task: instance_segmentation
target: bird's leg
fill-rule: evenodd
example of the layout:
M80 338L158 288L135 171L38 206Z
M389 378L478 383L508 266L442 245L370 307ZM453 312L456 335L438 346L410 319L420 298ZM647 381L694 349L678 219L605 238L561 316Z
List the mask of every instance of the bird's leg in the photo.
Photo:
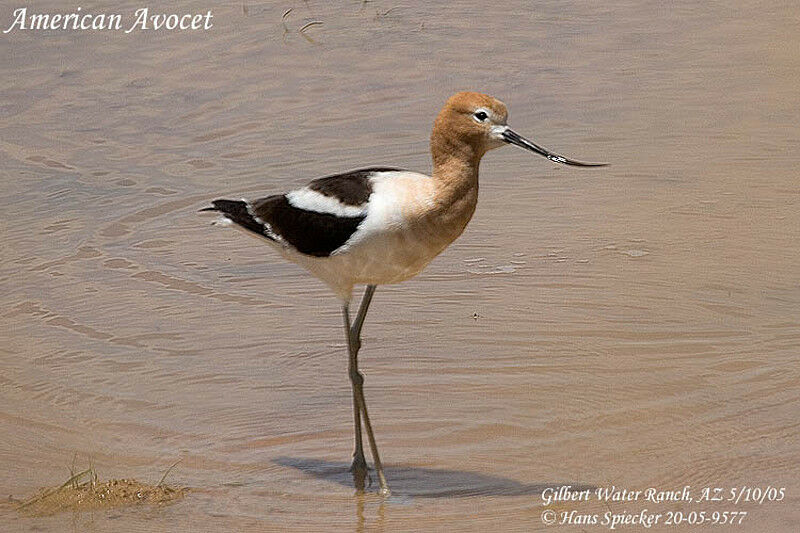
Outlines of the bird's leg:
M363 390L363 375L357 370L357 355L361 345L360 335L364 320L376 288L376 285L368 285L361 302L355 322L349 331L352 344L351 359L355 366L355 372L351 372L351 379L353 383L354 390L361 413L372 453L375 467L378 477L380 488L380 493L388 496L390 492L383 470L376 442L369 418Z
M390 495L390 490L383 471L382 463L380 459L376 442L369 418L363 392L363 376L361 382L357 387L357 393L359 397L359 401L361 406L361 413L363 418L364 424L372 453L375 469L377 473L380 487L380 494L386 496Z
M353 455L353 461L350 470L353 474L357 490L364 490L364 481L368 474L367 466L363 450L363 445L361 429L361 414L360 397L357 392L357 384L363 383L363 378L357 369L357 351L354 347L349 315L349 306L346 302L343 307L343 313L346 338L348 347L349 359L348 371L351 382L353 397L354 427L355 435L355 449Z
M360 304L359 310L357 314L356 319L350 330L351 334L355 341L355 350L357 354L360 349L361 345L361 331L366 315L368 309L377 286L373 285L367 285L365 292Z

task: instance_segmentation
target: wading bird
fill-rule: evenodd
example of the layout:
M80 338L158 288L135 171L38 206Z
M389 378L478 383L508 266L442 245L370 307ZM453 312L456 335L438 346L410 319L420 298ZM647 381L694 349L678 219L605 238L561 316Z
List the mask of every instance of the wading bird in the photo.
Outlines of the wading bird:
M329 286L341 300L348 351L354 411L355 447L351 469L357 488L363 491L367 470L362 441L362 419L371 450L382 495L389 495L389 491L369 417L363 391L363 378L357 363L363 323L377 285L402 282L416 275L461 234L474 213L478 197L478 172L480 159L487 151L508 144L519 146L561 164L584 167L602 166L604 163L582 163L556 154L522 137L507 126L507 109L503 103L488 95L461 91L448 100L435 121L430 141L433 164L432 176L389 167L373 167L315 179L306 186L289 192L250 201L217 199L205 210L221 212L224 221L233 223L261 237L287 259L300 265ZM366 290L352 324L349 310L353 286L365 283Z

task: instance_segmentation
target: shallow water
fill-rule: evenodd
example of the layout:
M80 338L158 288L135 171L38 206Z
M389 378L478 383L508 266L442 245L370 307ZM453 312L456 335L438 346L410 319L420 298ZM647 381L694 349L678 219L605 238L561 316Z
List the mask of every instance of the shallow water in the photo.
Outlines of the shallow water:
M2 224L0 274L0 489L18 498L67 479L73 455L92 460L101 477L133 477L153 483L179 458L170 480L194 490L177 505L47 518L19 517L8 505L0 506L2 530L343 530L543 530L541 489L552 486L657 488L786 486L785 501L758 504L612 504L613 510L749 511L738 531L791 531L800 520L798 416L800 412L800 185L798 181L800 46L796 5L781 2L657 3L510 2L489 10L480 3L375 2L244 4L214 7L214 31L200 33L15 32L0 36L0 167ZM465 88L492 93L508 104L514 129L565 156L613 163L605 169L567 169L512 147L490 153L482 163L480 205L466 233L414 281L379 289L366 324L361 363L366 375L366 394L394 497L355 496L346 468L352 448L351 398L337 301L323 286L252 238L211 226L196 210L218 196L250 196L282 191L324 174L377 163L428 171L427 140L432 119L449 94ZM208 10L209 4L175 1L175 12ZM65 6L42 0L29 8L56 12ZM596 512L595 504L563 505L557 509ZM141 5L127 1L113 10L130 14ZM299 35L296 30L311 20L323 21ZM11 7L2 7L0 21L11 20Z

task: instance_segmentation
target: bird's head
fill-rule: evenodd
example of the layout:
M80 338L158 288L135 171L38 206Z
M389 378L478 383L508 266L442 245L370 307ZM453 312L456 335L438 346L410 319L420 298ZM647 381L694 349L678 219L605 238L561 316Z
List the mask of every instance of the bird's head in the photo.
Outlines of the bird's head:
M480 158L489 150L510 144L524 148L558 163L576 166L602 166L606 163L585 163L569 159L551 152L514 132L507 124L508 112L504 103L488 95L474 92L459 92L449 98L436 119L431 138L431 147L435 159L448 156Z

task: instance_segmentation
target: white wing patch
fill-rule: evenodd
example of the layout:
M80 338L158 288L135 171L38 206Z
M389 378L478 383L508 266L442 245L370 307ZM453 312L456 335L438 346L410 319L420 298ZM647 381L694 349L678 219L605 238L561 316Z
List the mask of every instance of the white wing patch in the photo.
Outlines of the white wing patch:
M312 190L307 187L304 187L285 194L289 204L296 208L319 213L329 214L341 217L355 217L364 216L367 211L367 203L358 206L346 205L334 197L328 196L316 191Z

